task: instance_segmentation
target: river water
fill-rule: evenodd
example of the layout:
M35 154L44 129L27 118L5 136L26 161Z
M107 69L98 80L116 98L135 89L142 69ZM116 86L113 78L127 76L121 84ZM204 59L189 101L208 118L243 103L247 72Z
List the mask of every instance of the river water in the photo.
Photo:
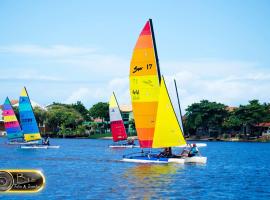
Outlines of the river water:
M133 152L140 151L139 149L111 149L107 147L112 142L108 140L74 139L51 139L51 144L60 145L60 149L20 149L13 146L9 146L5 145L5 138L0 138L0 168L5 169L9 168L14 169L20 168L27 169L38 169L42 170L46 178L46 186L41 192L34 194L8 194L0 195L0 199L23 199L27 200L52 199L190 199L270 199L270 143L218 142L207 142L208 147L201 148L202 155L209 157L207 165L153 164L143 164L119 162L123 155Z

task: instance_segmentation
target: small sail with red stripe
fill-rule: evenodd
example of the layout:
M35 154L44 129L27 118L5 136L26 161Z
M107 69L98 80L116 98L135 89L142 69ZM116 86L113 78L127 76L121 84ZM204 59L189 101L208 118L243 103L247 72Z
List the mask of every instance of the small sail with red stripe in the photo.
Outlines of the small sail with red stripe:
M114 92L110 99L109 106L109 110L110 122L111 130L113 138L114 143L115 142L128 139L127 138L127 136L125 128L120 111L119 106L116 99Z

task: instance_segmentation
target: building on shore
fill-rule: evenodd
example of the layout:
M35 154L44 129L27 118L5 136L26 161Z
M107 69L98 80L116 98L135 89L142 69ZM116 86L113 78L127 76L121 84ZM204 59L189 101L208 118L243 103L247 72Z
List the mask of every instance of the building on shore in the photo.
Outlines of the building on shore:
M127 134L130 135L136 135L136 131L134 122L134 118L133 114L132 107L131 105L120 105L120 109L124 123L126 130Z

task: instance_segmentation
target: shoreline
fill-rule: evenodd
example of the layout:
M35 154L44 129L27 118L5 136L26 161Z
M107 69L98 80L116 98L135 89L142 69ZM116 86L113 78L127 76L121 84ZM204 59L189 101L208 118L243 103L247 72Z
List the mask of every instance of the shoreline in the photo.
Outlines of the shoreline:
M256 142L265 143L270 142L270 137L261 137L263 138L253 139L249 139L251 140L246 139L232 138L227 139L221 138L200 138L202 139L196 138L186 138L185 137L186 141L191 141L208 142ZM112 140L113 138L112 136L96 137L91 137L92 136L88 137L52 137L49 138L58 139L93 139L108 140ZM136 136L130 136L127 138L133 138L134 140L138 140L138 137ZM6 137L0 136L0 138L4 138Z

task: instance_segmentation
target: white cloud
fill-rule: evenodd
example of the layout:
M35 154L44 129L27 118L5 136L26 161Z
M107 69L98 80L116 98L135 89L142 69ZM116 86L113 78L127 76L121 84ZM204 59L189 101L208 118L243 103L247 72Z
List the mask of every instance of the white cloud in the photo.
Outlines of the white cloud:
M77 89L74 89L64 102L67 103L74 103L78 101L82 101L84 104L89 105L102 101L103 102L108 102L110 97L112 94L114 92L120 104L130 104L130 99L128 87L129 87L128 78L117 78L110 81L100 84L91 84L87 87L81 87Z
M73 103L79 100L89 106L99 101L107 101L114 90L120 104L130 104L129 85L128 75L129 71L130 58L122 57L117 55L104 53L91 48L77 47L62 45L53 45L46 47L35 45L15 45L13 46L0 47L0 54L8 53L13 54L18 54L22 56L30 56L35 58L35 62L23 63L20 59L16 67L1 67L2 73L6 75L0 79L9 81L18 80L41 80L45 84L38 86L44 88L44 92L51 99L68 103ZM197 102L203 99L220 102L229 105L234 105L245 104L249 100L257 98L261 101L270 101L270 97L267 92L270 87L270 68L260 66L260 63L254 62L233 61L218 59L202 59L194 61L161 61L161 72L166 76L166 80L169 88L173 86L172 78L176 78L179 90L182 108L185 108L192 103ZM44 93L40 104L46 104L51 102L41 102L46 100ZM48 88L48 83L58 82ZM27 84L36 87L33 83L27 82ZM4 66L4 62L0 61L0 66ZM39 91L38 87L35 91ZM68 92L65 88L69 88Z
M180 90L180 96L183 108L185 108L189 105L195 102L198 102L203 99L207 99L211 101L215 101L230 105L238 106L240 104L244 104L253 99L258 99L263 102L269 102L270 98L266 91L270 86L270 69L260 67L259 64L246 62L210 61L209 62L203 61L202 62L188 63L173 63L173 68L177 73L173 74L168 69L167 80L176 79ZM172 81L169 81L169 87L172 87Z

